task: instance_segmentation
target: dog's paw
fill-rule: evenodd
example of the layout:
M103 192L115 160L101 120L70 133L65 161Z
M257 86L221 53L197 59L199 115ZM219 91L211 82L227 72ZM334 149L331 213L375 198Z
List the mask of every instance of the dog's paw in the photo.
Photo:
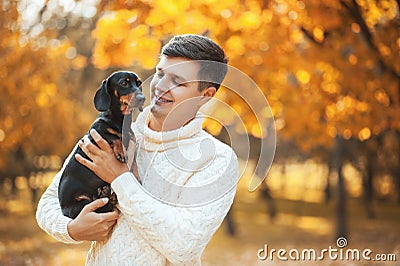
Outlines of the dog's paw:
M111 205L116 205L117 203L118 202L116 193L112 193L110 197L109 196L109 201Z
M116 205L117 203L117 195L111 190L111 186L107 185L106 186L100 187L97 190L98 194L98 198L102 198L106 197L109 198L109 203L112 205Z
M107 197L108 199L111 195L111 187L107 185L108 186L99 187L97 190L98 194L98 198L102 198Z

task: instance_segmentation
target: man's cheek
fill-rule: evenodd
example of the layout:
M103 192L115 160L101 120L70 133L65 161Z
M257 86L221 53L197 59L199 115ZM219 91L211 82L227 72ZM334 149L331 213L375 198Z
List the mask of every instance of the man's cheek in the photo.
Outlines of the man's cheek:
M150 83L150 99L153 99L155 96L155 87L153 81Z

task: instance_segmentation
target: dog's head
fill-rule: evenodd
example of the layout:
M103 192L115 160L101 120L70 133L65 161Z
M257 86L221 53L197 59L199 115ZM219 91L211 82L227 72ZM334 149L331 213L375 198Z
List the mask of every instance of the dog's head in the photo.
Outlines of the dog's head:
M101 112L109 110L114 111L119 111L124 115L128 114L132 112L133 108L138 108L141 112L145 98L142 92L141 85L142 83L138 77L134 72L124 71L119 71L111 74L107 79L103 80L102 85L98 89L95 95L94 100L94 104L96 109Z

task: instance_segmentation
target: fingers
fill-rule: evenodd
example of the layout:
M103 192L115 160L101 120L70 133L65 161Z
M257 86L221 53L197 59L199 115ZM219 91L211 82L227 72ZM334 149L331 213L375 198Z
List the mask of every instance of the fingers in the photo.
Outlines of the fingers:
M89 160L87 159L86 159L79 154L75 154L75 159L80 163L85 166L89 169L93 171L94 171L95 167L95 164Z
M116 209L111 212L102 213L100 214L104 220L112 222L118 219L119 217L119 211Z
M109 202L109 198L99 198L101 199L96 199L96 200L86 205L83 209L88 212L92 212L104 206ZM115 220L119 218L119 211L115 208L113 211L104 213L99 213L103 220L110 221L111 221Z
M97 146L92 143L87 135L85 135L81 140L79 143L79 146L88 157L92 159L92 156L95 155L100 155L101 151Z
M101 137L101 136L96 130L92 129L91 131L90 129L90 134L98 145L99 145L100 149L106 151L110 150L111 148L107 141Z
M104 206L108 203L109 199L107 198L100 198L88 204L84 207L82 211L88 211L86 212L94 211L99 208Z
M101 155L101 152L104 151L110 152L112 150L108 142L104 139L101 136L96 130L92 129L91 128L90 133L96 143L99 147L92 143L87 135L84 136L79 143L79 146L84 152L88 157L92 159L91 157L92 153L94 155Z
M68 223L67 228L69 235L74 239L78 241L86 240L93 241L102 241L107 239L111 234L119 216L118 210L116 209L109 213L96 213L95 210L107 204L109 200L108 198L102 198L94 201L86 205L75 219L72 220Z

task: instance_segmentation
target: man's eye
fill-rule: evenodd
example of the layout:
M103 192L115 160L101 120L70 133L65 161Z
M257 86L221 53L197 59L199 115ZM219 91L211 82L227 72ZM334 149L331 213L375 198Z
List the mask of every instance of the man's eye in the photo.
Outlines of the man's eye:
M182 83L174 79L174 80L171 81L177 86L182 86L185 84L183 83Z

